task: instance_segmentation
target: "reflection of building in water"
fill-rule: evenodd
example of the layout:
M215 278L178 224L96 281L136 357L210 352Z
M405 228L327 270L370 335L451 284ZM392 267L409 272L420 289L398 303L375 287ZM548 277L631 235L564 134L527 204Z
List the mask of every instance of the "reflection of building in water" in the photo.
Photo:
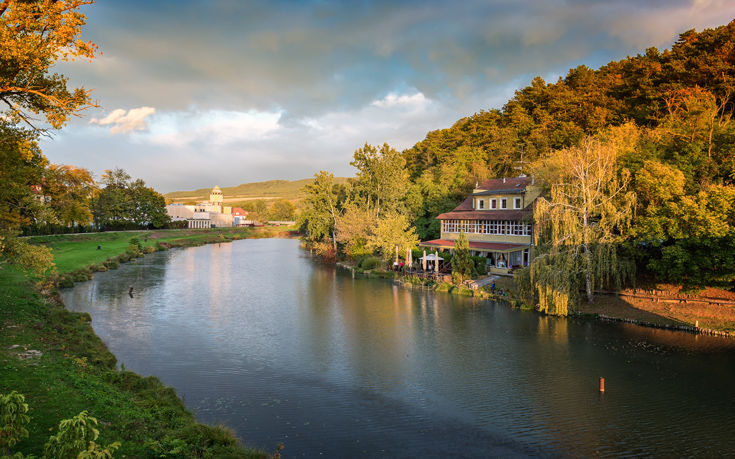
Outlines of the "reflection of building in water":
M216 185L210 192L209 200L199 202L195 205L175 204L170 204L166 206L168 215L171 217L172 221L188 221L187 228L201 228L232 227L234 222L232 212L232 208L223 204L224 200L222 190Z

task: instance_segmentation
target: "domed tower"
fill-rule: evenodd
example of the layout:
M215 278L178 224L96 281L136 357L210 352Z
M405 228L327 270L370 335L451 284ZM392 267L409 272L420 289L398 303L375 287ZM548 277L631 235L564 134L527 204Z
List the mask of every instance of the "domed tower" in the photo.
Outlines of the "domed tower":
M209 200L212 204L222 206L223 204L223 194L221 190L218 186L216 186L211 190Z

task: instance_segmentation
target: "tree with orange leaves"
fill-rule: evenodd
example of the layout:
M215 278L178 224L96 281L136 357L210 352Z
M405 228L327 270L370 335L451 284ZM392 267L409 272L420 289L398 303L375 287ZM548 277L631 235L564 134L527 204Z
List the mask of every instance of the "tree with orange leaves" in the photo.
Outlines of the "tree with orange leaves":
M88 0L0 0L0 101L6 106L2 113L6 123L13 125L24 124L36 131L46 131L36 122L41 121L56 129L62 127L71 116L78 116L81 111L97 105L91 100L90 90L82 88L71 89L67 87L67 77L51 72L51 67L58 62L79 59L94 59L98 49L94 43L81 40L81 30L86 21L86 16L79 11L82 6L94 3Z

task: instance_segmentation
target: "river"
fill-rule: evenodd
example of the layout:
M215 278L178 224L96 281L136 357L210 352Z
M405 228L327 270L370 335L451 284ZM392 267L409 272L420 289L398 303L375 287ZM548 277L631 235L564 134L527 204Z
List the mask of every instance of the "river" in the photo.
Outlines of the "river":
M94 329L126 368L144 375L154 375L175 389L201 422L230 426L246 444L270 451L283 442L283 457L405 457L652 456L667 457L731 455L735 449L735 340L587 320L549 317L487 301L399 287L386 280L353 278L349 272L314 262L294 239L255 239L154 253L61 292L69 310L90 312ZM598 393L598 377L606 377L606 393Z

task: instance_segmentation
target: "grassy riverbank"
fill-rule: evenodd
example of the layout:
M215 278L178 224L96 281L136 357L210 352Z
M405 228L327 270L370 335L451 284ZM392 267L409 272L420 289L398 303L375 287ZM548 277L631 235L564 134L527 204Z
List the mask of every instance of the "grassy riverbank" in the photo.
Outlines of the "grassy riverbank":
M0 266L0 394L14 390L23 393L30 408L29 436L12 450L41 456L46 439L55 433L59 422L86 410L99 420L100 444L119 441L123 444L116 457L205 457L260 458L269 456L261 451L245 448L228 428L198 424L173 389L165 386L156 377L145 377L115 368L116 360L92 329L90 315L66 311L49 279L30 279L12 266ZM47 245L53 249L58 276L51 279L60 282L89 276L92 271L110 269L121 262L149 251L254 237L276 236L277 229L218 229L99 233L39 237L31 238L31 242ZM37 286L45 281L45 291Z

